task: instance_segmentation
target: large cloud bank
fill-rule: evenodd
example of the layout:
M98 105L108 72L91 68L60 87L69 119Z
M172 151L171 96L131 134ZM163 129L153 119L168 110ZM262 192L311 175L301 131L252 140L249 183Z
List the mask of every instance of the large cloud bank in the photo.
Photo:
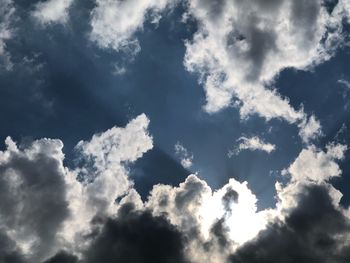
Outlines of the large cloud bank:
M0 194L1 198L0 221L0 262L59 262L63 263L78 262L268 262L275 259L279 262L346 262L350 259L349 250L350 225L349 209L342 207L339 203L342 194L328 182L329 178L342 175L337 161L343 159L347 146L330 143L325 151L312 147L304 149L292 164L283 173L289 179L284 183L276 182L277 200L276 207L257 212L257 198L246 183L232 179L220 189L214 191L197 175L190 175L180 186L155 185L145 201L141 200L129 176L129 164L140 158L153 147L152 138L148 131L149 119L143 114L128 122L124 129L116 127L95 135L88 141L80 141L75 148L79 157L79 165L73 169L64 166L63 141L44 138L25 145L17 145L9 136L5 141L7 149L0 153Z

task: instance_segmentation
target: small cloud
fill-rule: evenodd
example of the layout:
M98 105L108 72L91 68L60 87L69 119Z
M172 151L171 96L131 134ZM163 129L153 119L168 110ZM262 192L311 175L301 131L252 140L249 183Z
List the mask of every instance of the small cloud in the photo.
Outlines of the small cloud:
M344 89L343 88L343 92L342 94L343 98L346 98L350 92L350 82L344 79L339 79L337 82L340 84L342 84L342 86Z
M124 75L126 72L126 67L121 65L115 64L114 67L113 74L116 75Z
M348 98L350 94L350 82L344 79L340 79L337 81L340 85L341 84L342 91L341 92L343 93L341 93L344 100ZM347 110L349 106L350 105L348 100L346 100L346 102L344 106L344 109Z
M193 154L189 153L187 149L179 142L177 142L174 147L175 149L175 154L180 158L181 164L184 168L190 168L193 164Z
M314 145L310 146L306 149L302 150L299 155L296 159L289 167L290 168L282 170L282 175L290 175L293 181L301 181L322 182L326 181L333 177L339 177L342 172L336 161L344 159L348 146L341 144L328 144L326 147L326 151L318 150Z
M274 151L276 147L274 144L264 142L263 140L256 136L255 136L250 138L245 137L241 137L236 141L241 143L237 146L237 147L232 150L231 149L228 153L228 157L230 158L234 155L238 155L241 151L246 150L257 151L263 151L267 153L270 153Z
M63 24L67 22L69 9L71 6L73 2L73 0L50 0L43 2L39 2L36 6L35 11L34 9L33 15L39 22L43 24L54 23L61 23Z
M297 126L300 128L299 135L302 138L303 142L308 143L312 140L322 135L322 128L320 123L313 114L308 118L310 119L304 118L303 121Z

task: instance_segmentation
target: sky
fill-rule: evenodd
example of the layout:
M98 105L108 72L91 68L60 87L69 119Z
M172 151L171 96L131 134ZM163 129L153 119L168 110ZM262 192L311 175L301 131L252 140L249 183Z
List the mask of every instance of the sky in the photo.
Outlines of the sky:
M0 0L0 263L201 263L328 262L343 263L350 261L350 68L350 0L46 0Z

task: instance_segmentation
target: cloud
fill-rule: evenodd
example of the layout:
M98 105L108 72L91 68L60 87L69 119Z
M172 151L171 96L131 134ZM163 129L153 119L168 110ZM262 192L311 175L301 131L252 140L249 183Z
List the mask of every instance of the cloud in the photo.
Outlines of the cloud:
M288 169L283 172L285 174L290 174L293 180L302 181L308 180L318 182L326 181L332 177L336 177L341 175L341 171L336 161L344 158L345 151L347 150L347 146L339 144L330 144L326 146L326 151L322 151L318 150L315 146L310 146L306 149L302 150L299 155L294 162L290 165Z
M0 232L0 262L9 263L24 263L25 261L23 256L20 251L20 250L16 245L16 243L3 233Z
M0 205L0 228L8 236L15 241L17 246L25 253L30 253L31 257L34 261L45 257L57 246L56 235L61 227L64 220L67 219L70 213L66 196L66 189L64 177L65 173L62 163L64 156L62 152L63 143L58 140L42 139L34 142L29 146L22 150L8 137L6 140L7 150L0 153L0 197L2 201Z
M195 175L190 175L186 180L177 187L173 187L168 185L157 185L152 189L145 207L152 211L155 216L163 215L173 224L178 227L186 238L188 243L186 249L188 255L192 262L202 262L206 260L210 262L221 262L239 245L254 237L264 226L265 222L263 213L257 213L257 209L256 205L257 199L249 189L246 182L241 183L232 179L224 186L216 191L212 190L205 181L201 180ZM224 242L228 246L220 247Z
M74 0L46 0L48 1L40 2L35 5L35 9L32 14L39 22L43 24L56 23L61 23L63 24L67 22L69 13L69 9L72 4Z
M69 172L67 176L68 186L68 192L67 196L70 201L70 209L72 216L65 223L61 235L64 240L69 243L79 245L73 249L80 251L87 245L82 237L82 233L89 232L91 220L97 215L102 216L107 216L115 214L118 209L115 200L120 197L122 203L126 200L131 200L136 204L141 202L139 196L133 189L133 183L128 176L128 165L136 160L153 147L152 137L148 133L148 128L149 120L146 115L141 114L127 124L125 128L114 127L102 133L94 135L90 141L80 141L76 147L77 152L80 157L80 167ZM76 177L80 178L81 183L76 181Z
M311 185L304 186L297 196L298 205L289 211L284 221L276 221L270 224L267 229L262 231L257 238L237 250L231 257L231 262L243 263L266 262L279 262L283 263L288 262L316 262L320 263L327 262L347 262L350 256L349 252L350 246L349 239L350 229L349 220L339 208L334 205L327 186L323 185L309 184Z
M61 251L56 254L56 255L42 263L76 263L78 262L78 258L75 256L68 253L64 251Z
M132 204L126 204L120 208L116 219L109 219L105 222L101 231L98 236L94 240L86 253L84 262L88 263L103 262L127 262L134 263L142 262L149 263L153 262L166 263L180 263L189 262L185 259L184 252L184 241L180 232L163 217L159 216L153 216L149 211L135 211Z
M156 1L152 0L138 1L134 0L128 1L96 0L96 6L92 12L91 25L92 29L90 35L92 41L96 42L99 47L104 48L111 48L117 51L125 51L132 54L135 54L139 52L140 48L137 38L135 37L135 33L143 28L143 25L151 16L160 18L161 14L170 4L174 4L175 3L167 0Z
M256 237L238 248L230 257L229 262L243 262L247 263L262 262L272 262L277 261L282 263L287 262L347 262L350 257L349 250L350 222L347 210L340 205L341 193L328 182L331 177L340 175L341 171L335 161L343 157L346 146L330 144L327 148L327 152L320 151L314 147L303 150L289 168L291 180L284 185L276 182L277 200L276 208L270 211L268 222L265 229L261 230Z
M81 263L98 262L212 262L269 262L276 259L280 262L341 262L349 261L349 230L350 222L347 210L340 205L341 193L328 182L332 177L342 174L336 161L343 159L347 146L331 143L323 151L311 145L304 149L285 172L288 180L276 183L276 207L258 211L257 206L258 199L249 188L247 182L240 182L232 178L228 183L218 189L213 189L197 175L189 175L185 181L177 186L159 184L154 186L146 200L142 201L129 176L128 166L153 147L152 137L148 133L149 120L143 113L129 122L124 128L114 127L104 132L96 134L88 141L82 141L77 144L78 166L71 168L64 166L63 143L59 140L41 139L25 145L18 145L10 138L6 139L6 150L0 152L0 230L0 258L5 262Z
M311 115L308 120L307 120L306 116L303 120L298 126L300 128L299 132L299 136L302 138L303 142L307 144L312 140L317 138L322 135L322 128L320 122L316 119L314 115Z
M174 147L175 149L175 154L180 158L181 164L184 168L189 168L192 166L193 162L193 155L189 153L187 149L179 142L177 142Z
M238 155L241 151L245 150L258 151L263 151L267 153L270 153L274 151L276 147L274 144L264 142L263 140L256 136L248 138L246 137L241 137L236 141L240 142L238 146L233 150L229 151L228 156L231 157L234 155Z
M342 6L348 2L340 1L333 13L329 13L321 0L299 1L238 1L218 0L213 1L197 0L188 2L188 12L198 23L198 30L191 41L187 41L184 63L187 70L199 74L199 80L206 92L206 100L205 110L211 114L231 105L239 107L241 118L246 119L249 115L256 114L268 120L276 118L299 124L303 140L307 142L320 134L318 124L312 116L306 125L307 114L301 109L296 109L290 105L288 98L278 93L273 84L280 72L287 68L294 68L300 70L309 70L332 57L336 49L343 41L342 19L345 15Z
M5 151L0 152L0 197L2 201L0 205L0 233L9 240L5 255L9 254L24 255L29 262L39 262L55 254L62 249L72 251L79 254L88 244L84 237L91 229L90 221L97 215L102 216L108 216L117 211L118 205L114 202L119 196L137 203L137 195L132 188L132 183L128 177L127 165L139 158L153 146L152 139L148 134L147 129L149 121L145 115L141 115L128 123L125 128L113 128L103 133L94 135L90 141L81 141L77 146L77 150L81 157L82 166L74 169L70 169L64 166L63 144L60 140L44 139L37 140L28 145L17 145L9 136L5 142L7 147ZM78 181L77 177L81 174L85 176L89 170L89 180Z
M11 70L11 69L13 65L10 59L10 55L6 49L6 41L13 37L14 33L14 30L10 23L12 23L14 18L13 17L15 10L14 4L13 4L12 0L1 0L0 5L0 65L4 67L7 70Z
M350 82L344 79L339 79L337 82L341 84L342 84L343 92L342 90L342 95L345 100L347 98L349 93L350 93Z

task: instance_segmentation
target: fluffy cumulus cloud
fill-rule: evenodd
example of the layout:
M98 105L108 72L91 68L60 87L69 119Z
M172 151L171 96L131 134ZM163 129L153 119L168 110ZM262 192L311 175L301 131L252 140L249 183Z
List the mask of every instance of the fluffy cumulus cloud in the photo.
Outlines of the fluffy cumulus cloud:
M1 200L0 227L5 234L21 249L23 253L28 253L32 259L40 259L52 252L56 245L56 234L61 227L63 222L69 215L68 203L66 199L66 186L64 177L65 173L63 164L62 142L58 140L42 139L34 142L29 146L20 150L10 137L6 139L7 150L0 153L1 193Z
M198 23L199 28L191 41L186 42L186 53L184 61L187 70L198 73L206 93L207 101L205 108L208 112L215 112L232 104L239 107L242 119L252 114L257 114L268 120L274 118L284 119L291 123L299 123L302 138L306 142L320 134L320 126L314 118L308 119L302 108L296 109L291 106L288 99L279 94L273 85L276 78L284 68L294 68L300 70L307 70L329 59L333 54L335 50L343 41L342 18L346 16L346 6L349 1L340 1L333 12L328 11L321 0L306 1L302 0L292 1L258 1L254 0L246 1L237 0L233 1L221 0L210 1L204 0L188 1L188 12Z
M229 151L228 156L231 157L234 155L238 155L241 151L247 150L256 151L263 151L267 153L270 153L274 151L276 147L274 144L269 143L265 142L257 136L254 136L249 138L247 137L241 137L237 140L240 144L234 149Z
M349 251L350 222L347 209L340 205L341 193L327 181L333 176L337 176L341 173L335 160L342 158L346 147L341 145L329 145L326 152L314 148L303 150L289 168L289 175L292 179L286 184L276 183L277 199L276 209L270 211L270 216L266 225L257 236L238 248L229 258L228 262L243 262L247 263L260 262L335 262L339 263L348 261L350 256Z
M284 173L290 179L276 184L276 207L258 211L257 206L258 199L249 188L248 183L231 179L221 188L214 190L197 174L189 175L185 181L176 186L160 184L154 185L146 200L142 201L129 176L129 164L140 158L154 146L148 131L149 120L143 113L129 122L124 128L116 127L95 135L90 140L79 142L76 147L78 158L76 168L64 167L63 141L43 138L28 144L18 145L9 137L5 140L6 150L0 152L0 253L1 262L29 263L34 262L50 263L129 262L195 263L204 262L282 262L347 262L350 258L349 250L350 222L348 210L340 205L341 193L329 183L329 179L341 174L337 161L343 159L347 146L330 143L324 151L313 146L304 149Z
M332 177L336 177L341 175L341 171L336 161L344 158L345 151L347 150L347 146L339 144L335 145L331 144L327 146L325 152L318 149L314 146L310 146L306 149L303 149L293 164L291 164L289 168L283 172L284 174L289 173L293 180L299 181L308 180L319 182L324 181Z
M69 9L71 5L73 2L73 0L46 0L48 1L40 2L36 4L35 9L33 13L33 15L39 22L43 24L56 23L63 23L67 22Z
M216 191L212 190L205 181L201 180L197 175L190 175L186 180L177 187L173 187L168 185L156 185L151 192L147 202L145 205L155 216L164 216L174 225L180 230L186 241L185 251L188 257L191 262L224 262L226 257L238 246L255 236L264 226L266 222L265 217L265 212L258 214L256 204L257 200L255 196L249 189L246 182L241 183L231 178L227 185Z
M148 120L145 115L141 115L129 123L125 128L113 128L103 133L96 135L88 142L80 142L77 147L83 159L88 159L89 164L85 165L90 177L90 181L77 181L77 175L87 172L80 167L73 170L69 169L63 165L64 155L62 151L63 143L59 140L43 139L37 140L28 145L18 146L9 136L6 140L7 150L0 152L0 174L1 200L0 219L1 241L8 244L2 248L5 252L1 256L9 258L13 257L24 258L30 262L39 262L57 253L63 249L68 249L79 253L89 241L83 237L91 232L90 222L97 216L105 216L112 215L118 209L114 199L124 196L136 204L138 196L132 191L132 183L128 178L126 165L140 157L147 151L152 148L152 139L147 133Z
M140 48L135 33L143 28L143 25L148 18L150 22L157 23L161 16L161 14L169 5L173 5L176 1L160 0L161 1L149 0L140 1L134 0L127 1L101 0L96 0L96 6L92 12L91 26L92 28L90 36L92 40L96 42L101 48L111 48L117 51L123 50L133 54L138 52Z

